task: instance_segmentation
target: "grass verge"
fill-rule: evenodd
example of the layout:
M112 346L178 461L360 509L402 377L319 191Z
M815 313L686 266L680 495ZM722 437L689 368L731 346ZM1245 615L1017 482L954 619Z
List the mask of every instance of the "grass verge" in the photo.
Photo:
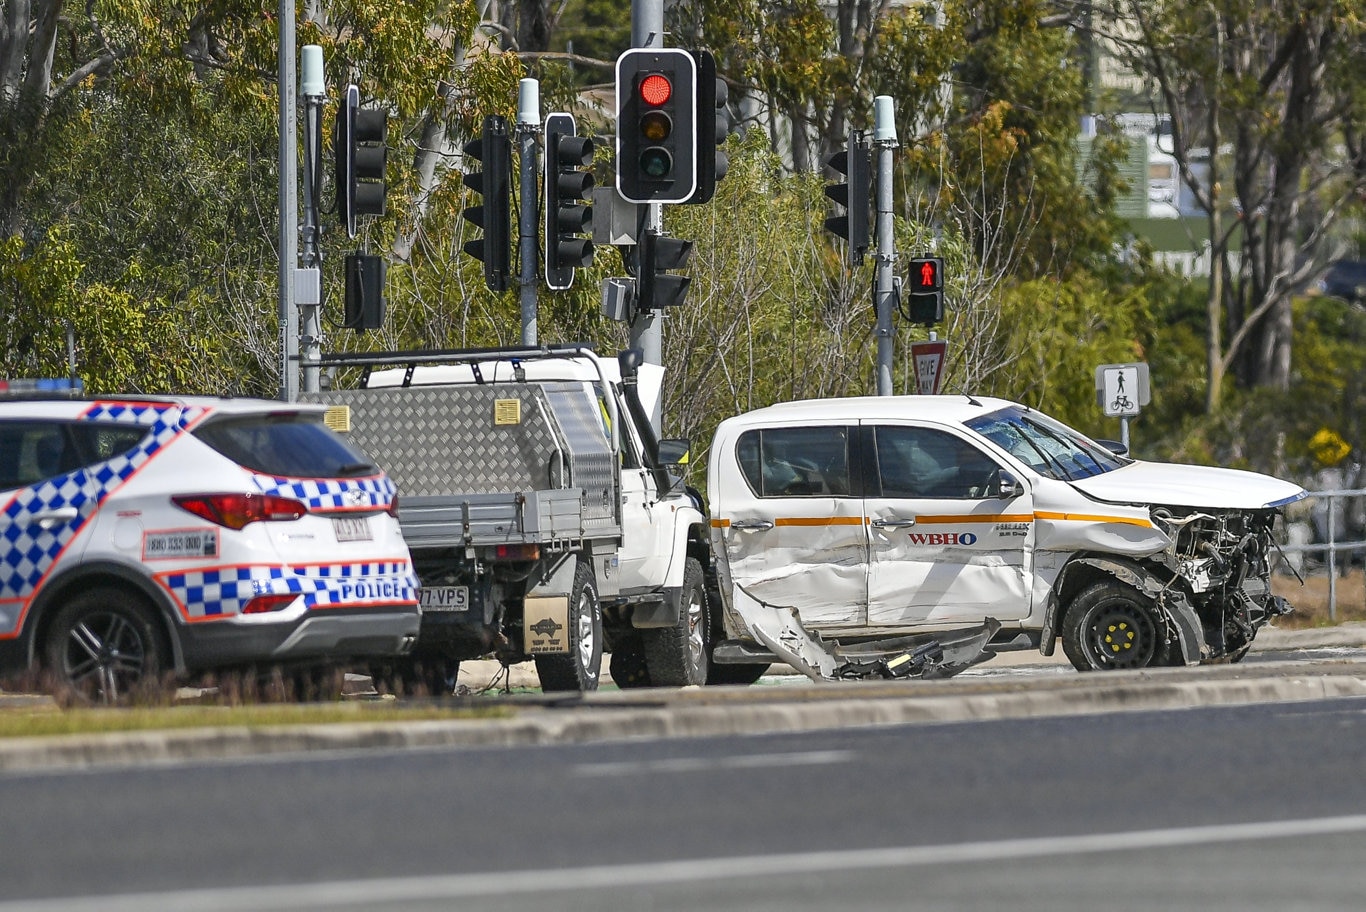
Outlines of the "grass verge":
M427 705L398 706L386 701L368 701L288 705L212 706L192 705L182 706L62 708L51 702L0 710L0 739L6 738L221 727L258 728L323 724L472 719L486 720L506 717L510 710L492 705L484 707Z

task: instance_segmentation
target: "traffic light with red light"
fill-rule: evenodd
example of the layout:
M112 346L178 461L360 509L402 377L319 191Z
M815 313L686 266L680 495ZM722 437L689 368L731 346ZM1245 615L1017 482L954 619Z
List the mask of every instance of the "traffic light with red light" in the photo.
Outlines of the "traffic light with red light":
M938 257L912 257L909 262L909 281L908 312L910 321L917 324L932 325L941 321L943 317L943 259Z
M698 190L697 63L686 49L629 49L617 59L616 86L617 133L616 156L616 185L621 198L634 203L685 203Z

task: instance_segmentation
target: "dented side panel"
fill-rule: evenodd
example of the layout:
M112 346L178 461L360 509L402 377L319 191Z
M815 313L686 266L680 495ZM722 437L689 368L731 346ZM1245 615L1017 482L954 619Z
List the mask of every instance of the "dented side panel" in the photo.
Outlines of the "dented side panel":
M772 500L744 509L738 508L713 528L714 534L719 533L733 586L759 602L790 607L808 627L856 626L864 623L867 586L866 543L861 511L862 501L855 498L806 498L789 500Z
M1034 525L1029 494L1006 501L999 498L966 500L936 499L868 499L870 545L868 622L870 626L898 626L940 622L979 621L988 615L1007 620L1028 618L1031 608ZM889 522L914 522L909 525L888 525Z

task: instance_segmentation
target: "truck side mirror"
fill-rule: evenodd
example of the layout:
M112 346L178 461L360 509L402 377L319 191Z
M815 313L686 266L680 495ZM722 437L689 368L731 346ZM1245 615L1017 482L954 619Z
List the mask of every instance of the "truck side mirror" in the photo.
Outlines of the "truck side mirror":
M690 441L686 438L667 438L659 441L658 448L658 460L661 465L670 466L685 466L689 464L690 452Z
M996 473L994 497L1009 500L1020 496L1025 493L1023 484L1011 473L1004 469L998 469Z

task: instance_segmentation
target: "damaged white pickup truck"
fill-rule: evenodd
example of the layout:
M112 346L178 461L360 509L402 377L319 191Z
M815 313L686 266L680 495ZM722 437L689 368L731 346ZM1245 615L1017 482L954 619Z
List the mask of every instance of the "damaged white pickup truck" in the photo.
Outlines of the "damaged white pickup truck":
M1221 468L1151 463L1127 458L1118 444L1100 444L1035 410L1005 400L970 396L901 396L791 402L728 419L717 428L708 469L712 540L724 631L715 632L714 669L735 665L731 680L777 659L817 679L953 675L1004 650L1035 648L1050 656L1061 636L1064 653L1078 670L1239 661L1265 622L1291 609L1270 587L1274 520L1286 505L1307 496L1300 486L1265 475Z

